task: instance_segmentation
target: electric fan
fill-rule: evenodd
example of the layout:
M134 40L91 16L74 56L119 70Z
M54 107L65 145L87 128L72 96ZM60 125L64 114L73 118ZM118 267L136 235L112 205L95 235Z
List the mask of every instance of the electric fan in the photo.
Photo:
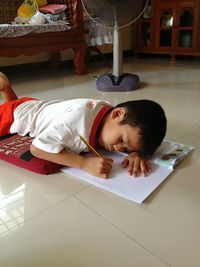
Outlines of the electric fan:
M138 75L134 74L127 73L123 73L122 52L121 46L121 42L120 29L129 25L136 21L144 11L148 3L148 0L81 0L86 13L94 22L99 24L105 27L113 30L113 73L111 73L99 76L96 81L96 86L98 90L103 91L128 91L133 90L137 88L140 80Z

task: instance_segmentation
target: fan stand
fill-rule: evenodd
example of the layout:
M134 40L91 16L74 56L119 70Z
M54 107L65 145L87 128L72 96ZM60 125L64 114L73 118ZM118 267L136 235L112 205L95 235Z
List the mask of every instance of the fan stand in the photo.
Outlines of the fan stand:
M135 74L125 73L123 73L122 66L123 66L122 61L122 57L121 40L120 31L115 21L114 31L113 46L113 73L111 73L99 76L96 81L96 86L97 90L103 91L114 92L129 91L137 89L140 81L139 76Z
M139 80L140 82L139 76L135 74L125 73L118 77L118 81L116 83L115 81L116 77L112 74L110 73L108 74L102 75L97 78L96 82L96 86L97 90L101 91L110 92L116 92L131 91L137 89L139 85Z

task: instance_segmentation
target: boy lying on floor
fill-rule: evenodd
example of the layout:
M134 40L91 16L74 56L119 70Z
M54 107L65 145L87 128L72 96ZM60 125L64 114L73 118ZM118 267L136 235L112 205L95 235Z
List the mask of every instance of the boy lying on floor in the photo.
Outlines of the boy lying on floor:
M151 167L148 157L153 154L162 141L166 133L166 125L167 123L164 111L158 103L150 100L138 100L121 103L114 107L109 103L105 101L93 99L80 99L44 101L29 97L19 99L13 90L7 77L2 73L0 73L0 89L4 103L0 105L0 136L12 133L16 133L23 136L28 134L34 138L30 149L32 154L37 157L56 163L63 165L82 169L93 175L103 178L108 178L113 164L112 159L106 157L104 158L94 156L90 157L85 157L79 153L88 151L87 145L81 140L80 135L90 142L91 147L101 147L109 151L125 151L129 152L122 162L122 167L127 168L130 175L138 176L141 173L144 177L151 171Z

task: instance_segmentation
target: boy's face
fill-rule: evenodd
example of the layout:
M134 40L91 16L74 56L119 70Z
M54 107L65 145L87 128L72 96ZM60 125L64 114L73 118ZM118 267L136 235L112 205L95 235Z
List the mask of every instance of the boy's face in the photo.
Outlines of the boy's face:
M103 125L99 135L98 140L99 145L109 151L124 151L126 150L131 151L135 151L139 152L141 149L141 140L140 129L137 127L131 126L127 124L120 124L120 123L123 119L126 112L123 108L115 108L108 116L105 121Z

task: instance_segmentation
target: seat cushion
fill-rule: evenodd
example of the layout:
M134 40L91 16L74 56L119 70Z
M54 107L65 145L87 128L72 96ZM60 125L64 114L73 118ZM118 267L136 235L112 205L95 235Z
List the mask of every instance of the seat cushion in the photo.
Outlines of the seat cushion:
M8 162L17 166L31 171L34 172L42 174L49 174L54 173L59 171L62 166L62 165L57 164L49 161L37 158L32 155L30 151L30 146L32 142L33 138L32 138L28 136L20 136L16 134L9 134L0 138L0 159Z

